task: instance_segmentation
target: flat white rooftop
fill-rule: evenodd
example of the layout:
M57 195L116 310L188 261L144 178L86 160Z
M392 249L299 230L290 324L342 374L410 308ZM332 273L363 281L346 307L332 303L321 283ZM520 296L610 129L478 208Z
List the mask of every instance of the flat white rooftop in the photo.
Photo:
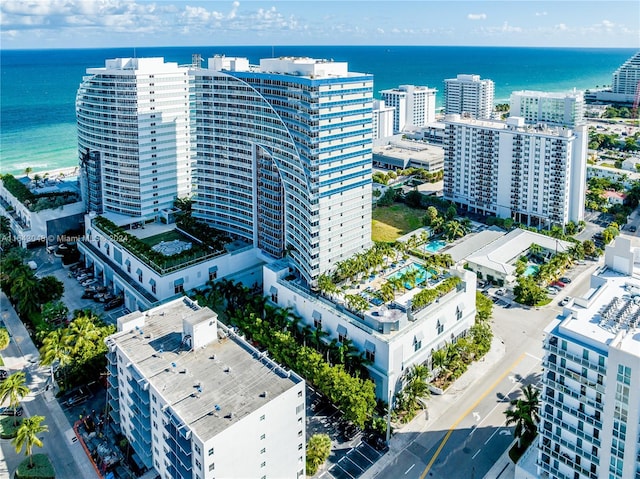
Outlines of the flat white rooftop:
M218 335L212 342L193 351L183 342L183 319L193 323L210 320L216 321L217 315L208 308L201 308L184 297L145 312L134 312L120 319L119 322L139 321L144 316L144 324L140 327L111 336L132 363L171 407L180 420L187 424L197 436L204 440L214 436L302 381L300 377L280 366L218 323Z
M584 343L600 345L602 349L614 347L634 355L640 355L640 278L626 275L607 268L596 275L591 288L582 299L587 301L575 300L573 305L565 308L566 318L559 325L560 332L574 337L579 336Z

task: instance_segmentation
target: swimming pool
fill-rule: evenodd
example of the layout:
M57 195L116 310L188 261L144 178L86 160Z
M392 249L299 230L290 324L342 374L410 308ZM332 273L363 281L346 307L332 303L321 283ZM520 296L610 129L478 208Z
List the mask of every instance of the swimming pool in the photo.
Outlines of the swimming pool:
M528 265L523 274L525 275L523 276L530 276L536 274L539 270L539 266L535 265Z
M425 251L431 253L435 253L437 252L445 246L446 246L446 242L442 240L432 240L434 241L429 241L425 246Z
M388 277L388 279L393 279L398 278L404 275L407 271L417 270L418 274L415 281L416 284L421 284L433 275L428 271L421 265L417 263L413 263L404 267L397 271L393 274ZM409 284L405 282L405 287L409 288Z

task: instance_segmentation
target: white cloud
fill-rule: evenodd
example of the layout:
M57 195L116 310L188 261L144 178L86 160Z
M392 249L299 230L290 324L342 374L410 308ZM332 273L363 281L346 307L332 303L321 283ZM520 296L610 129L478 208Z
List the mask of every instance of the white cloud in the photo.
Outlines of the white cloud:
M554 27L556 31L568 31L569 29L567 25L563 23L559 23L561 24L554 25L556 26Z
M488 17L487 16L485 13L473 14L475 13L471 13L467 15L467 18L470 20L484 20Z
M386 33L384 32L386 31L382 28L377 28L377 33L382 34Z
M537 12L536 11L535 16L547 16L548 13L545 11L541 12Z

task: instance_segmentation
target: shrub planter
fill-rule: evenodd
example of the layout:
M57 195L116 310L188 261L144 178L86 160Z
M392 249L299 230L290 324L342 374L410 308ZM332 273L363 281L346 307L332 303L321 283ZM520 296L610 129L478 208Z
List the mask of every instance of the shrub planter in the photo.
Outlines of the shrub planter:
M30 458L26 458L18 467L15 473L15 479L55 479L55 474L54 469L47 455L45 454L35 454ZM29 467L32 460L33 467Z

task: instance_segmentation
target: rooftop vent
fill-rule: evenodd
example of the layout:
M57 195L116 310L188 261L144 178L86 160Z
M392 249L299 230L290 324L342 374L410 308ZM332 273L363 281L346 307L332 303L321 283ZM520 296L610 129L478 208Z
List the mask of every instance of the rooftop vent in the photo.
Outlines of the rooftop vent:
M260 397L266 398L268 397L268 393L267 391L263 391L260 395Z
M231 369L228 365L224 370L224 372L229 373L231 372Z
M234 418L234 414L235 413L231 412L229 413L224 417L231 420Z
M215 354L211 354L213 355L209 356L209 359L213 360L217 359L216 358Z

